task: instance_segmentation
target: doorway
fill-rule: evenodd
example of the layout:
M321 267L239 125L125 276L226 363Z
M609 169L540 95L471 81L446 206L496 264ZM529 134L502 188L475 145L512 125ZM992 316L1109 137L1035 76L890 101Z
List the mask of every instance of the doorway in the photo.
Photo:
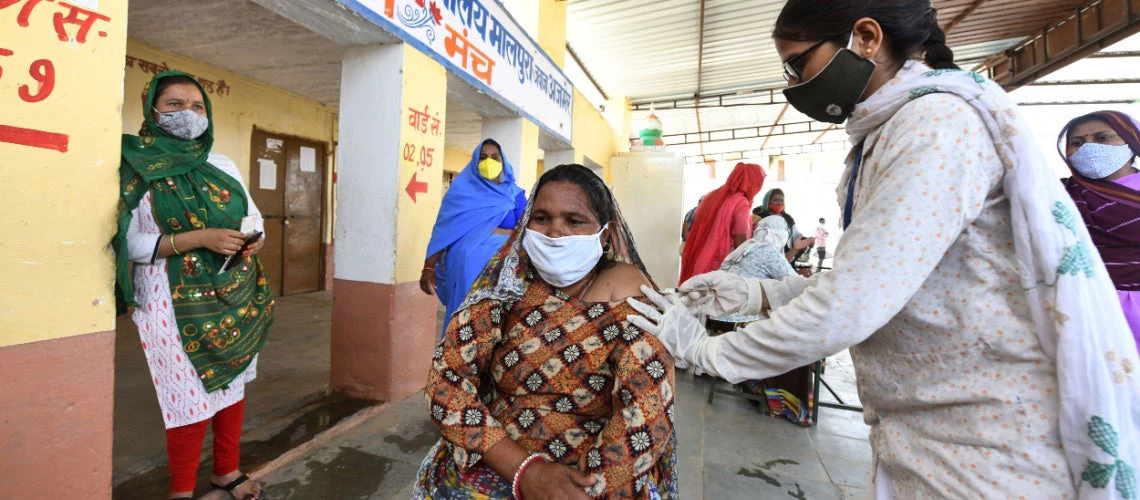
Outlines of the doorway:
M322 244L325 200L326 143L273 133L255 128L252 133L249 192L264 218L266 238L265 245L259 254L274 293L277 297L318 291L324 289Z

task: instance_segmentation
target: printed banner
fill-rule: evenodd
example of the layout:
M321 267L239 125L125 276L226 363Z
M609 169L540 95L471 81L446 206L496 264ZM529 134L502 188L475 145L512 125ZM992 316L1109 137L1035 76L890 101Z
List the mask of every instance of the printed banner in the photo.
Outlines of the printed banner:
M571 140L573 105L573 86L561 70L509 15L504 7L495 0L337 0L342 4L429 55L479 89L493 96L568 144Z

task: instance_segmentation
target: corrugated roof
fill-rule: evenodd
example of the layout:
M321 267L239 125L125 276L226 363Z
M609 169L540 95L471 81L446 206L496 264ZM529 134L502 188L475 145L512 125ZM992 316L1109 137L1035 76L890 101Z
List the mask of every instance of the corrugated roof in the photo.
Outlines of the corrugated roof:
M665 97L693 96L698 87L699 0L569 0L566 39L606 94L630 96L634 101ZM699 86L703 94L748 88L783 87L781 63L769 38L784 0L706 0L703 69ZM948 42L968 65L975 65L991 55L1001 52L1027 36L1040 33L1042 28L1067 16L1088 0L937 0L932 3L939 11L939 22L944 26L955 23Z
M607 94L643 97L692 95L697 88L699 17L699 0L571 0L568 5L567 38L583 64ZM758 84L783 84L779 59L770 41L774 21L783 1L706 0L702 92L754 86Z

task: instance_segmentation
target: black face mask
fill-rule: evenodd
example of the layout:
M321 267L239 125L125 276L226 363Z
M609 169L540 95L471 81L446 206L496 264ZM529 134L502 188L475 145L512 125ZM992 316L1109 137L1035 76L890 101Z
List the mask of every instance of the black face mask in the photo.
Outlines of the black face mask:
M852 114L857 103L867 87L875 69L875 64L871 60L860 57L850 50L845 48L839 51L825 67L811 79L798 85L786 88L783 93L790 104L804 114L818 121L841 124Z

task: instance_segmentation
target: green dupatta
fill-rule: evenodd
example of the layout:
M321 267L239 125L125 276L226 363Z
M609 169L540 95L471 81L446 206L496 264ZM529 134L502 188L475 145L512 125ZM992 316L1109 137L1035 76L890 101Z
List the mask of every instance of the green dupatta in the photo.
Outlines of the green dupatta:
M203 136L189 141L170 136L153 121L151 111L155 105L157 82L162 78L175 75L192 76L176 70L157 74L144 89L144 122L137 136L124 134L122 140L121 185L117 233L112 244L116 251L116 293L123 304L136 306L126 240L132 216L146 192L150 191L154 218L164 236L208 228L239 230L248 208L245 190L240 182L206 161L213 143L212 109L208 96L200 84L210 124ZM208 392L224 388L247 368L264 344L273 318L274 301L262 265L256 256L250 256L224 274L217 274L226 257L201 247L167 258L167 268L174 311L183 348Z

